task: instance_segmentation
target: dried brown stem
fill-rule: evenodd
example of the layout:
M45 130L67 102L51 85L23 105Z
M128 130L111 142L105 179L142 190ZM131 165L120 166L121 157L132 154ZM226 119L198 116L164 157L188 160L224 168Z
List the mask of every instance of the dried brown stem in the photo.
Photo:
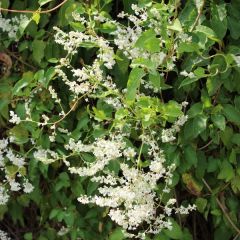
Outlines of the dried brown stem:
M223 206L223 205L217 196L216 197L216 201L223 213L226 218L232 227L238 234L239 236L240 234L240 230L235 224L230 217L226 210L225 206ZM211 188L205 180L206 179L202 179L202 180L204 184L207 188L212 195L213 193L213 192Z

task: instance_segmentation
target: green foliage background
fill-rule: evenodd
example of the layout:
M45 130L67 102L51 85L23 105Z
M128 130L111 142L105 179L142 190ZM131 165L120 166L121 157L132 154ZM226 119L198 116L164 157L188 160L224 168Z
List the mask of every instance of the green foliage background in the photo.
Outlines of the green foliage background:
M181 132L177 144L166 144L164 148L168 161L176 163L177 169L174 175L175 189L170 194L176 195L180 202L189 202L197 204L197 210L186 217L176 216L173 231L165 231L152 239L159 240L168 240L172 239L187 240L193 239L218 240L240 239L239 234L233 226L240 226L239 221L240 203L239 199L240 185L240 132L240 78L240 44L240 4L239 0L225 1L217 0L205 1L204 9L197 9L194 1L169 1L171 5L175 4L180 24L186 28L193 25L200 11L201 26L197 26L191 43L180 43L178 51L179 58L177 71L169 71L165 78L158 81L152 80L161 91L161 96L164 101L175 100L167 104L161 114L165 113L167 118L174 117L177 111L176 102L188 101L189 105L186 111L189 119ZM107 210L92 206L88 207L77 202L77 197L83 193L92 194L98 187L87 179L70 176L60 162L47 166L37 161L30 155L27 170L28 174L36 189L30 194L15 194L7 206L0 206L0 226L12 235L13 239L37 240L72 239L81 238L85 240L105 239L116 240L124 239L119 228L114 225L107 216ZM86 5L90 9L97 9L114 18L120 11L131 12L131 3L148 4L149 0L99 0L85 1L69 0L58 10L50 14L27 14L34 18L20 34L18 42L11 42L4 34L0 38L0 51L8 54L13 59L13 66L10 77L0 79L0 119L1 137L13 135L17 141L19 151L26 154L30 149L28 143L30 136L46 149L50 147L47 130L40 133L32 124L22 124L15 126L9 124L9 110L13 108L20 117L24 115L23 106L19 100L29 96L33 88L46 86L54 76L54 60L64 56L64 51L54 42L52 26L58 26L66 31L82 27L73 24L71 17L72 11L81 5ZM91 114L102 123L113 115L98 102L94 111L90 112L85 103L81 103L64 121L63 126L68 126L75 135L81 137L88 135L95 137L108 130L103 128L95 129L90 118ZM112 73L119 88L126 87L129 74L129 63L125 61L118 61ZM1 0L2 8L37 10L44 1L32 0L13 1ZM47 90L34 99L36 106L36 115L40 115L44 111L50 112L54 110ZM74 59L77 66L81 61L90 62L94 54L94 49L82 49ZM64 102L66 110L72 104L60 81L55 81L54 85ZM145 111L149 114L158 103L150 98L147 103L152 108L140 106L139 114ZM72 230L65 237L56 235L62 222ZM65 140L59 133L54 148L59 152ZM178 73L184 70L189 72L193 69L196 78L185 78ZM111 32L111 26L99 25L100 34ZM51 8L60 1L49 1L43 7ZM3 13L9 16L19 15L14 13ZM154 122L145 123L152 127ZM138 43L144 45L144 39ZM132 93L127 99L131 101ZM171 41L165 44L171 46ZM147 68L152 68L145 63Z

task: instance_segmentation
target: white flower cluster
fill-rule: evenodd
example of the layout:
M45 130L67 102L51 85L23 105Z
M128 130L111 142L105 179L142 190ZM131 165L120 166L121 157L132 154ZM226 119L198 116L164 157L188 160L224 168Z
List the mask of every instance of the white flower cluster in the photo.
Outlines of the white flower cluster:
M6 232L2 231L1 229L0 231L0 239L3 240L11 240L11 239Z
M98 189L100 195L89 197L85 195L78 198L79 201L83 203L94 203L102 207L110 207L109 215L111 219L128 231L135 230L144 223L148 223L150 227L147 232L152 233L158 233L164 226L164 228L169 225L168 221L162 215L156 218L157 205L158 199L156 192L154 191L157 185L158 180L163 177L162 171L157 173L150 171L146 173L134 167L130 167L126 164L121 164L122 176L123 177L113 176L109 180L109 175L100 179L94 178L92 179L93 181L104 182L103 186Z
M3 174L1 175L5 176L5 179L1 179L2 183L3 183L0 187L0 205L3 205L7 203L9 199L9 191L14 191L12 192L18 191L22 189L24 193L29 193L33 191L33 187L31 183L25 177L21 175L21 169L23 169L25 164L25 159L17 154L14 153L12 149L8 146L10 141L8 140L10 139L4 139L0 140L0 170ZM17 169L13 172L9 170L9 168L10 163L13 167ZM21 179L21 182L18 182L16 179L17 176L17 179Z
M179 117L176 122L174 122L173 126L171 128L167 129L163 129L162 132L161 136L162 142L171 142L175 140L176 138L175 134L179 132L181 128L186 122L188 120L188 116L187 115L183 115Z
M110 136L109 139L100 138L98 139L93 143L88 145L84 144L80 141L79 140L76 144L73 139L70 139L69 143L64 147L68 150L71 150L79 153L82 152L88 152L93 154L96 160L95 161L91 163L87 163L87 167L69 167L69 172L77 174L81 176L92 176L96 174L98 172L103 170L106 165L108 165L111 160L115 160L123 155L121 151L125 148L125 144L121 136Z
M175 213L186 214L195 208L194 206L180 207L175 207L176 199L172 199L164 206L161 202L162 195L158 195L156 191L159 179L166 184L163 190L163 194L170 191L170 187L172 183L172 173L174 166L164 168L165 158L163 152L159 148L157 142L148 135L141 135L140 138L143 143L148 146L148 155L151 160L148 172L144 172L139 166L138 160L131 166L125 163L120 163L121 174L117 175L104 168L109 162L122 156L134 158L136 154L133 148L127 147L119 136L111 136L110 139L99 139L92 144L86 145L81 142L76 143L72 140L64 147L68 150L79 152L92 152L97 161L91 163L87 163L87 167L82 167L78 168L74 167L69 168L70 172L79 174L81 176L91 176L91 180L100 184L97 195L93 196L82 195L77 200L83 204L93 203L99 206L109 208L109 214L110 218L123 228L127 237L144 238L145 234L149 233L156 234L166 228L171 229L171 223L168 218L171 214ZM148 228L143 233L140 229L143 224L147 224ZM134 235L132 231L138 231ZM159 209L162 213L158 214ZM137 159L141 158L140 154Z
M26 15L21 15L18 17L14 17L10 19L7 19L3 17L1 13L0 14L0 31L1 31L8 34L8 36L10 39L17 40L17 33L21 24L22 23L28 21L28 17L27 19Z
M19 116L12 111L8 112L10 113L10 117L11 117L9 120L9 122L16 124L19 124L21 121L20 117L17 117Z
M97 59L102 63L109 69L112 69L115 63L114 56L114 52L112 47L110 47L109 41L101 37L99 37L94 34L79 32L72 31L68 33L63 32L63 31L56 27L54 27L55 32L56 30L55 39L56 43L62 45L67 52L72 55L77 53L77 49L83 45L84 47L84 44L90 44L95 47L99 47L99 53L98 51Z
M39 148L38 150L33 153L34 158L39 161L45 164L49 164L54 162L58 160L59 158L58 154L55 152L48 149Z

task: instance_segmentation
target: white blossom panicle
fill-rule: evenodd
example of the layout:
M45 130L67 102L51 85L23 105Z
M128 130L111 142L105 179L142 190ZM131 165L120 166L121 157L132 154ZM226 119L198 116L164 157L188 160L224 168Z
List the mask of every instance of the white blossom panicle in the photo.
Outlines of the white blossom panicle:
M27 16L22 14L18 17L16 16L10 19L7 19L3 17L1 13L0 14L0 32L7 33L9 38L16 41L17 39L17 33L21 24L21 22L27 22L28 20Z
M71 138L69 142L65 147L67 150L71 150L75 152L89 152L93 154L96 160L97 161L95 161L91 163L87 163L87 167L69 167L69 172L77 174L81 176L92 176L96 174L98 172L104 169L105 166L108 165L111 160L114 160L122 156L122 150L124 149L125 145L125 144L122 139L116 136L110 136L109 139L100 138L95 141L94 143L87 145L82 144L81 140L80 142L75 143Z
M1 230L0 231L0 239L3 240L11 240L11 238L7 235L9 234Z
M39 149L33 153L34 158L39 161L40 161L45 164L50 164L58 160L59 158L58 154L55 152L48 149L43 149L41 148Z
M163 129L162 132L161 136L162 142L166 143L167 142L171 142L175 140L176 138L175 134L179 132L180 131L182 126L185 124L188 119L188 116L186 115L182 115L175 121L171 128L167 129ZM187 102L183 102L182 106L184 107L187 106Z

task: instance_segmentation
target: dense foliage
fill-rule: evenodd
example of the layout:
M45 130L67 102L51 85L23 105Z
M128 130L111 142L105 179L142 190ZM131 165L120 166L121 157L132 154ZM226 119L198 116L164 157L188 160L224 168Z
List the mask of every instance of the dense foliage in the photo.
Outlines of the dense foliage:
M55 0L0 0L3 9L31 10L27 13L2 11L0 17L0 185L0 239L7 239L36 240L75 239L91 240L100 239L121 240L125 239L186 240L219 240L240 239L239 218L240 167L238 162L240 157L240 86L239 82L240 64L240 2L236 0L229 1L215 0L164 1L138 0L68 0L52 11L40 11L53 8L62 2Z

